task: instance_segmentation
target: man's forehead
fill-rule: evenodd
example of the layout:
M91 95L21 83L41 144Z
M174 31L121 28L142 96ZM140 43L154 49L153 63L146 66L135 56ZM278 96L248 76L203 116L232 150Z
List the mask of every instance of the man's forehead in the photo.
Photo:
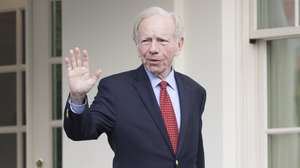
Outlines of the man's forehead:
M140 34L140 38L147 38L152 37L150 38L154 37L155 38L160 37L169 38L174 36L174 33L170 32L171 33L158 33L152 32L154 33L141 32Z
M140 25L141 27L141 25L149 22L153 24L166 24L175 26L175 22L173 17L170 15L154 15L146 17L141 20Z
M142 20L139 26L139 32L142 33L148 34L157 33L163 35L169 35L174 33L175 31L175 24L174 20L171 16L167 15L166 16L158 15L153 15Z

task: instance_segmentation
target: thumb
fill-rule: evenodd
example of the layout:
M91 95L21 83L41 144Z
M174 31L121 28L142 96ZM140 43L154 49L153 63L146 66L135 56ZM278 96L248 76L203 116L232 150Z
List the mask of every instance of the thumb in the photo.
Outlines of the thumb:
M99 69L94 73L93 77L96 81L97 80L100 78L102 71L103 70Z

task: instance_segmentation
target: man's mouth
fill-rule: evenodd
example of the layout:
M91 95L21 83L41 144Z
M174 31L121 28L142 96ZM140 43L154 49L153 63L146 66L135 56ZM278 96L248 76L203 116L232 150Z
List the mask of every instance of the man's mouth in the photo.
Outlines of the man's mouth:
M157 63L161 61L158 59L149 59L148 58L149 62L153 63Z

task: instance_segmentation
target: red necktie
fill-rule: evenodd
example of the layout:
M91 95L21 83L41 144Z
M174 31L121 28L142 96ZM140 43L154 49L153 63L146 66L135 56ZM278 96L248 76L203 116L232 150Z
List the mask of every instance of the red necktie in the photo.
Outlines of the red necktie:
M167 92L167 87L168 83L166 81L162 81L160 84L160 107L165 126L167 130L168 135L173 149L174 154L176 154L178 139L178 130L176 118L175 114L173 109L171 100Z

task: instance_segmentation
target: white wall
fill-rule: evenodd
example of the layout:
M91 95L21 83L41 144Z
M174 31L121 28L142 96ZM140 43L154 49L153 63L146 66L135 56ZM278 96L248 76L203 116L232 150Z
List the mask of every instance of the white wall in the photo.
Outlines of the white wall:
M184 57L186 57L185 64L186 73L203 85L207 91L207 99L205 112L203 118L203 130L206 164L207 168L219 168L223 167L222 162L222 94L222 72L221 37L222 26L221 23L221 0L185 0L184 7L184 17L185 25L186 41Z
M176 4L180 1L186 31L186 43L184 52L177 61L184 61L184 64L177 63L179 70L191 76L205 87L208 93L206 110L203 117L204 121L203 133L207 168L222 168L222 104L221 100L222 96L221 57L221 0L187 0L183 1L179 0L158 0L154 1L144 0L133 0L129 1L121 0L108 1L88 0L84 2L80 0L63 0L63 40L64 56L68 53L69 48L77 46L88 49L93 70L99 67L103 70L104 76L137 67L140 63L137 57L134 44L131 39L132 25L135 16L143 9L149 6L158 5L168 10L172 10ZM99 167L107 168L111 167L111 161L113 154L110 150L105 136L102 135L97 141L79 142L73 142L64 136L63 163L64 167L80 168L85 167L94 168ZM68 93L66 78L64 73L63 81L64 101ZM91 100L95 94L97 89L93 89L90 95Z

